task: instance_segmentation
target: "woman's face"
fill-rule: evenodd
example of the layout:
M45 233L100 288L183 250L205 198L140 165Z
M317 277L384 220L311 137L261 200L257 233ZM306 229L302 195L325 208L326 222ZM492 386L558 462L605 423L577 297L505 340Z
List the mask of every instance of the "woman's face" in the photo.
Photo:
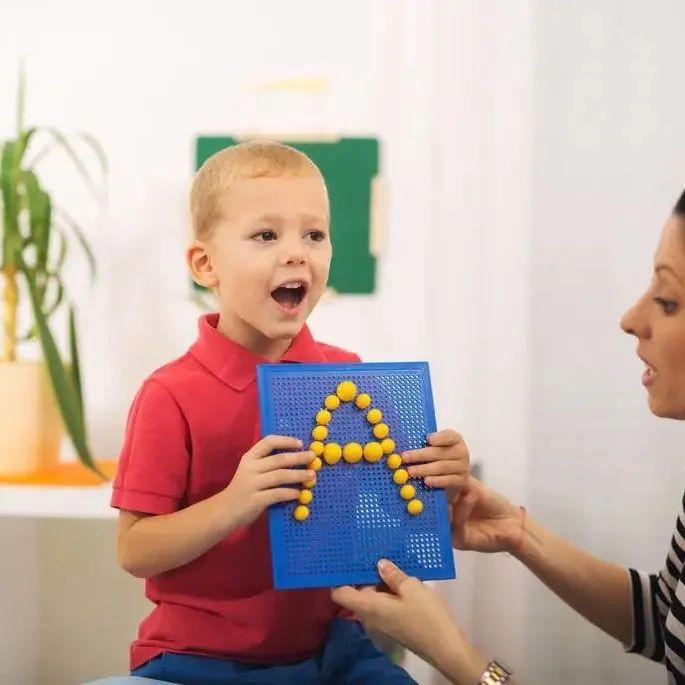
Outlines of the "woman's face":
M673 215L664 227L655 257L653 277L645 293L624 316L621 322L622 330L638 338L637 353L646 365L642 381L647 390L650 410L659 417L678 419L685 419L685 219Z

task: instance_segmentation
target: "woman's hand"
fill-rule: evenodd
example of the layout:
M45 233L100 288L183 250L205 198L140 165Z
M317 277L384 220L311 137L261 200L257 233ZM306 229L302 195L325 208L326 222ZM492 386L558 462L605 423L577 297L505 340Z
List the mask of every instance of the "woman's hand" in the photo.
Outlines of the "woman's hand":
M452 539L454 547L461 550L472 550L482 552L499 552L504 551L515 553L520 546L523 536L523 529L525 521L525 510L514 505L504 497L488 488L475 478L470 477L462 489L458 500L451 505Z
M453 620L440 597L416 578L410 577L389 561L383 560L378 564L379 574L391 592L385 592L369 586L360 590L347 586L333 590L332 597L335 602L354 612L367 629L389 635L432 664L457 684L477 682L487 665L485 660L472 647L463 633Z

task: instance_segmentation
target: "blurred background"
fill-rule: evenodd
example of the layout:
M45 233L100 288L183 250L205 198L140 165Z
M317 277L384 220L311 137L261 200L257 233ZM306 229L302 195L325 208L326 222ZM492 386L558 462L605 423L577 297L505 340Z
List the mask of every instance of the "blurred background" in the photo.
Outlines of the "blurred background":
M427 359L430 363L440 424L462 430L484 478L553 529L602 558L655 572L663 563L685 482L682 426L653 418L646 408L634 343L619 331L619 317L646 285L660 228L685 184L685 104L682 45L685 5L678 0L362 0L163 3L7 0L3 5L0 52L0 141L15 135L17 68L24 59L27 85L26 122L93 133L108 156L107 201L95 204L60 150L45 159L40 179L77 217L97 260L98 276L92 285L83 259L75 254L63 276L78 307L82 382L91 447L98 459L116 458L129 405L144 376L186 350L195 337L199 307L192 301L183 256L188 235L187 198L198 135L264 135L378 138L384 190L374 293L331 296L319 306L310 323L317 337L357 351L366 361ZM107 488L0 484L0 684L5 685L68 685L127 671L128 645L146 608L141 583L116 568L113 515L107 509ZM459 580L438 585L461 625L486 654L500 657L527 683L662 683L662 669L632 655L574 615L506 554L489 557L458 554ZM443 683L427 665L409 654L405 665L421 684ZM52 320L61 345L66 314L60 310ZM21 347L22 357L40 358L36 342Z

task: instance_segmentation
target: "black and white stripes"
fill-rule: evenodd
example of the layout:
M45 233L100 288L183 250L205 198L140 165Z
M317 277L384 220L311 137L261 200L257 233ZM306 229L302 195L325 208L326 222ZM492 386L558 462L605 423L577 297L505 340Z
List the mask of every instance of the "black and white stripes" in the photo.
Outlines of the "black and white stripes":
M668 671L668 682L679 685L685 685L685 581L683 570L685 559L685 494L683 500L683 509L677 518L675 530L664 568L658 575L642 573L633 569L629 569L632 587L634 622L634 639L627 651L641 654L653 660L665 663Z

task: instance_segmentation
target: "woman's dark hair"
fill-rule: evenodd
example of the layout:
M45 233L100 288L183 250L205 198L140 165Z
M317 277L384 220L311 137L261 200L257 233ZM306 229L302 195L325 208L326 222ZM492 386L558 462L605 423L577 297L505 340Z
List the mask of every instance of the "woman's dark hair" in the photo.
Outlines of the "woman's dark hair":
M685 190L677 202L673 210L673 214L681 217L685 217Z

